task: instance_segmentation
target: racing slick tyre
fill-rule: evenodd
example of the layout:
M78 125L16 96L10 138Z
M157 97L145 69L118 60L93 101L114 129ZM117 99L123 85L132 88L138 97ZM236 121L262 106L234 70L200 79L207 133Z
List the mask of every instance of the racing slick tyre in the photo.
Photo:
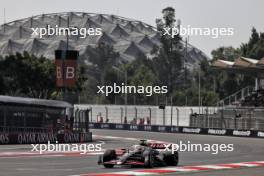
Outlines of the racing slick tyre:
M145 151L143 155L144 157L144 167L146 168L150 168L154 167L154 161L153 152L151 151Z
M164 162L165 162L167 166L177 166L178 164L179 159L178 152L173 153L175 154L170 153L164 156Z
M106 162L113 160L117 158L115 150L106 150L103 155L103 163ZM113 168L114 166L114 164L103 164L105 168Z

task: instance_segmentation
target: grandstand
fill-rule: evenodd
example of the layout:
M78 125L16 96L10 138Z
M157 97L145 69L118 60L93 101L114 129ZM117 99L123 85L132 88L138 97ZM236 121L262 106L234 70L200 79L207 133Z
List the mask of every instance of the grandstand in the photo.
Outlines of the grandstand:
M263 73L264 69L264 58L258 60L250 58L242 57L238 57L238 58L234 60L234 62L223 60L220 59L213 62L212 65L214 68L234 73L238 73L246 75L250 75L255 77L255 85L253 89L249 90L248 88L245 96L245 88L240 91L239 91L220 101L220 103L225 104L224 100L228 99L229 101L228 105L247 106L260 107L260 106L264 107L264 77ZM235 97L235 101L230 101L231 97ZM241 94L240 99L236 99L239 94Z
M218 109L217 113L213 114L199 114L195 115L193 114L190 118L190 126L200 127L217 128L237 129L248 130L264 130L264 77L263 73L264 69L264 58L258 60L250 58L243 57L239 57L232 62L220 59L217 60L212 63L212 67L224 71L241 74L255 76L255 85L246 87L219 101L218 104Z

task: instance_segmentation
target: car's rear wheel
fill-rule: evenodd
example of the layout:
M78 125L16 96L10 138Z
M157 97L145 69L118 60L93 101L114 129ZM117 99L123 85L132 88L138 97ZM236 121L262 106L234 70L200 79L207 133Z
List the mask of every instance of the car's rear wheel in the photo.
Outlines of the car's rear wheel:
M108 162L117 158L115 150L106 150L103 155L103 163ZM114 164L112 164L106 163L108 164L103 164L105 168L113 168L114 166Z
M172 166L177 166L179 161L179 159L178 152L173 153L175 154L171 154L171 153L164 156L164 162L167 164L165 165Z

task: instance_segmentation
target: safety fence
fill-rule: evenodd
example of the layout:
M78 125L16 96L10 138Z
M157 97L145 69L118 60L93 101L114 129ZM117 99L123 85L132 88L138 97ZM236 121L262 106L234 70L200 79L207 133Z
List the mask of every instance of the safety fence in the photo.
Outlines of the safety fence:
M4 126L0 126L0 133L3 132L28 132L43 133L48 132L48 128L36 127L20 127Z
M246 99L245 98L249 96L255 91L255 87L251 86L246 86L248 87L243 88L240 90L227 97L226 97L218 102L218 106L234 106L234 105L236 106L242 103L240 102Z
M76 111L89 109L89 122L114 123L118 123L122 124L125 123L130 124L161 125L190 126L190 114L213 114L217 112L217 107L190 107L168 106L135 106L131 105L127 106L123 105L89 105L77 104L73 106Z
M219 109L218 113L214 114L192 114L190 117L190 125L191 127L212 128L221 128L229 129L250 130L264 130L264 109L262 108L243 107L237 108L238 107L233 108L229 107L227 108Z

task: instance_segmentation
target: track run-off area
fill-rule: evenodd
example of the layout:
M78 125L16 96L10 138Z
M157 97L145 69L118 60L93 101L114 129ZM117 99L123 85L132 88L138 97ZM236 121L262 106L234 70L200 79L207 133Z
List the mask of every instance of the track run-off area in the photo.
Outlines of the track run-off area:
M78 152L48 152L41 154L35 152L31 152L32 145L0 145L0 160L1 176L26 176L30 175L47 176L68 176L72 175L91 176L119 176L146 175L192 175L205 176L209 175L220 176L225 176L229 175L236 176L263 176L264 170L264 140L260 138L253 138L239 137L187 134L165 133L135 131L113 130L92 130L94 137L93 144L101 143L103 149L113 149L127 147L138 143L138 139L145 139L157 141L164 141L170 143L179 143L180 141L184 143L205 144L233 144L234 151L230 152L220 152L217 154L212 154L211 152L189 151L179 153L179 166L175 167L167 167L147 169L142 168L116 167L112 169L106 169L102 166L97 165L98 155L104 152L89 152L85 154L81 154Z

